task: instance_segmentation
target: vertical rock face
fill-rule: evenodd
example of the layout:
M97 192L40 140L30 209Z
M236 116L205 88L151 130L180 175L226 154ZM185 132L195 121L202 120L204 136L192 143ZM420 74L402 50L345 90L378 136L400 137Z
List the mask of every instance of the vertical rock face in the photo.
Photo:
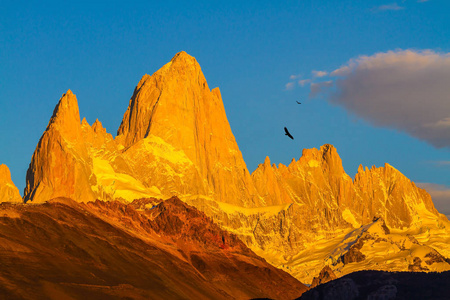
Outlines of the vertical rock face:
M293 159L289 166L271 164L269 157L250 175L229 125L218 88L210 90L196 59L181 51L167 64L151 76L145 75L136 87L115 138L109 135L98 120L91 127L84 118L80 123L77 100L70 90L61 98L33 155L27 174L24 201L42 202L59 197L67 197L80 202L98 199L131 202L136 199L153 197L168 198L174 195L203 211L222 227L235 233L253 250L275 265L285 265L292 274L308 283L326 263L333 264L337 253L352 245L347 241L375 219L382 218L389 228L415 235L425 243L422 228L432 228L445 235L449 231L435 208L427 192L419 188L396 169L387 164L380 168L359 168L354 180L344 172L341 159L333 146L328 144L316 149L304 149L299 160ZM445 247L446 243L431 241L444 256L450 256ZM389 251L388 241L380 246ZM401 264L397 264L398 270L402 270Z
M408 227L415 221L428 212L439 218L439 214L435 208L429 195L426 191L419 188L401 173L388 164L381 168L363 169L361 165L353 181L346 173L342 166L342 162L335 148L331 145L324 145L319 149L304 149L302 156L298 161L293 160L288 167L280 164L278 168L274 165L270 166L268 158L252 174L252 178L261 196L265 199L266 203L276 203L280 201L286 203L293 202L302 206L305 210L304 219L310 221L323 229L328 229L351 226L355 228L368 223L375 217L383 217L389 227L398 228ZM322 219L322 223L311 219L317 220ZM315 212L311 216L310 212Z
M287 167L281 164L277 168L274 164L271 171L267 163L261 165L252 173L252 178L259 191L264 198L266 203L276 203L280 201L287 203L293 202L299 209L297 226L302 230L311 230L320 231L351 226L342 216L342 212L355 195L351 178L344 172L341 160L334 146L326 144L319 149L304 149L302 156L298 161L292 160L291 164ZM262 181L263 185L257 184ZM282 191L280 196L278 191Z
M442 237L442 241L434 243L427 238L424 243L448 256L445 245L450 233L445 227L450 225L447 221L443 219L435 208L428 193L417 187L400 172L388 164L381 168L364 169L360 167L353 181L344 171L341 160L335 148L331 145L325 145L318 149L305 149L299 160L294 160L288 165L271 166L268 157L251 175L257 190L266 203L273 205L284 203L292 203L287 207L273 213L231 214L221 218L226 226L243 233L242 236L253 250L275 265L284 266L295 276L309 283L320 269L329 264L339 271L341 276L368 262L363 256L373 260L371 268L380 268L380 262L375 262L372 248L363 248L364 255L355 247L351 247L353 240L348 240L375 220L383 219L388 233L389 228L404 232L421 235L423 231L432 230ZM407 249L401 245L397 248L396 256L392 254L391 245L398 240L405 240L404 236L387 233L387 237L377 244L378 255L390 256L391 264L387 268L394 270L407 270L408 266L404 263L410 255ZM353 263L343 268L341 263L337 262L335 256L347 247L351 250L344 255L344 261ZM434 271L448 269L448 265L435 263L432 267Z
M27 185L25 191L25 200L39 202L58 197L68 197L78 201L118 199L130 201L136 198L152 196L170 196L175 195L189 197L194 202L199 198L225 202L245 207L262 205L227 120L219 89L210 91L200 67L195 59L182 51L152 76L145 75L136 88L118 131L115 141L97 121L91 127L84 119L81 123L76 98L70 90L61 98L33 156L27 175Z
M88 152L83 138L77 99L75 95L69 90L61 98L55 109L47 127L37 146L32 158L27 174L26 183L26 187L24 193L24 201L43 202L56 197L65 197L87 201L96 199L92 193L89 182L90 170Z
M84 118L81 123L76 96L70 90L62 96L57 105L46 129L37 146L32 158L27 174L24 201L42 202L59 197L67 197L81 202L92 201L96 199L109 200L123 200L132 201L133 199L156 195L145 188L141 182L129 175L133 173L128 164L120 155L119 148L111 135L106 132L101 123L97 119L91 127Z
M18 188L16 187L11 179L11 176L9 168L5 165L4 164L0 164L0 202L22 202L22 198L20 195Z
M367 169L364 169L360 166L354 180L354 184L360 203L358 210L361 215L363 224L375 217L383 217L389 227L396 228L408 227L415 221L416 221L428 211L438 218L439 214L434 205L429 194L424 190L418 187L401 173L390 165L386 163L384 167Z
M118 131L117 139L125 148L125 156L132 158L139 178L149 186L156 186L165 193L200 195L211 197L216 200L243 206L254 206L260 204L248 171L227 120L219 88L210 90L199 65L195 59L184 52L180 52L167 64L151 76L145 74L136 88ZM145 161L162 161L158 166L141 163L140 158L146 157ZM148 148L160 149L164 154L153 151Z

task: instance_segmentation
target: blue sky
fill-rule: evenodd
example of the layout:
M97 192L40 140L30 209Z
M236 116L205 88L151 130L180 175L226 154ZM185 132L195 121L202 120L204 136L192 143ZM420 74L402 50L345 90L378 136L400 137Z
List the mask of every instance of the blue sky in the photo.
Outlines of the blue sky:
M135 86L144 74L153 73L182 49L198 59L210 87L220 87L229 121L250 172L268 155L273 163L288 164L293 157L299 159L303 148L319 147L328 142L336 146L349 176L354 176L359 164L381 166L387 161L415 182L430 183L450 187L450 152L446 116L450 118L450 98L442 92L450 78L447 65L450 48L450 3L444 0L366 1L306 1L207 1L187 2L171 1L165 5L160 1L125 3L112 1L91 3L82 1L68 4L48 1L31 2L1 1L0 8L0 161L10 167L13 180L22 192L25 184L25 175L33 152L61 95L69 88L77 95L81 115L91 124L97 117L114 136ZM407 104L411 96L417 102L430 103L429 119L416 118L424 108ZM313 80L312 84L329 81L332 87L320 87L320 93L311 98L311 81L301 86L298 80ZM334 77L329 74L346 66L353 66L352 75L342 78ZM410 72L410 66L415 64L416 58L425 60L423 68ZM391 80L388 88L382 79L396 73L403 81ZM283 135L283 126L287 126L296 139L292 142ZM392 114L372 109L377 107L398 107ZM409 60L400 58L406 49L413 54ZM328 75L314 77L312 71L326 71ZM440 119L433 119L434 112L439 113ZM367 84L374 89L360 89Z

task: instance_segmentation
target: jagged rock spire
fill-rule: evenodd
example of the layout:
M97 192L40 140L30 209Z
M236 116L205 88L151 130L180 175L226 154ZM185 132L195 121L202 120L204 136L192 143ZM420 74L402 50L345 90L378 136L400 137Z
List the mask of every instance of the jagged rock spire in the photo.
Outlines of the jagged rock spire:
M22 202L22 197L21 197L18 189L14 184L11 178L11 174L9 169L6 165L2 164L0 164L0 202Z
M183 186L176 182L172 184L171 190L186 191L191 194L200 194L221 201L244 206L253 205L259 201L247 168L228 122L219 89L215 88L211 91L196 59L185 52L180 52L174 56L172 60L151 76L144 75L135 90L118 131L117 139L129 152L138 151L129 148L145 138L154 140L158 139L158 144L166 144L187 157L195 169L186 173L176 166L171 166L179 175L183 171ZM171 179L158 182L147 181L147 185L154 185L163 190ZM136 148L143 148L140 143Z
M89 164L84 162L89 162L86 146L82 137L82 132L78 104L76 97L69 89L60 99L54 110L53 114L45 131L38 144L34 153L27 173L26 182L26 186L24 192L24 201L43 202L58 197L66 197L79 200L79 199L92 200L94 199L88 180L90 173Z

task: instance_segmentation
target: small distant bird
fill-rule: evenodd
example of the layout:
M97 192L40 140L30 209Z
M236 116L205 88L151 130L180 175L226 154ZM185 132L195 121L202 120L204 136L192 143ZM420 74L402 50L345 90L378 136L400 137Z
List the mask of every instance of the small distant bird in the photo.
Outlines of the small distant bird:
M301 102L297 101L296 100L297 104L301 104Z
M294 139L292 135L291 135L286 127L284 127L285 132L285 136L286 134L289 138Z

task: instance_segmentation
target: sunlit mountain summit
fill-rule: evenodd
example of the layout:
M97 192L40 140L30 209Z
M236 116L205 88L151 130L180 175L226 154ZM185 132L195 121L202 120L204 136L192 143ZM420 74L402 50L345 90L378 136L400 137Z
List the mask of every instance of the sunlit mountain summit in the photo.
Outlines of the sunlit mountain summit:
M98 200L131 203L138 199L167 199L174 196L203 212L222 228L237 235L249 248L275 266L281 268L303 282L310 283L326 265L339 277L357 270L434 271L449 270L450 222L434 208L430 195L389 164L378 168L359 168L354 179L346 174L336 148L328 143L317 149L304 149L300 158L291 162L288 166L272 164L268 157L252 174L248 171L227 119L219 88L210 89L196 59L184 52L180 52L168 63L152 75L144 75L134 90L116 136L107 133L98 119L92 126L80 118L76 96L69 90L61 97L31 159L24 196L25 203L42 203L55 198L69 198L77 202L86 202Z

